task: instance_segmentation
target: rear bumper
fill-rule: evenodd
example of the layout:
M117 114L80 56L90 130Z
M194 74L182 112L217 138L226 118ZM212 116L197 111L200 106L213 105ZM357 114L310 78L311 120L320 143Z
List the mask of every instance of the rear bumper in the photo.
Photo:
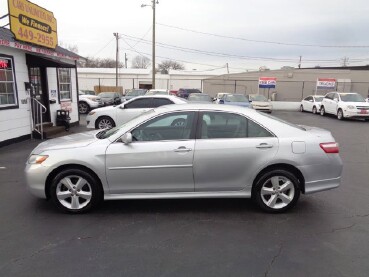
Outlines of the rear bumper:
M341 176L337 178L328 179L322 180L309 182L305 183L305 194L309 194L313 193L327 190L331 189L336 188L340 185L341 180Z

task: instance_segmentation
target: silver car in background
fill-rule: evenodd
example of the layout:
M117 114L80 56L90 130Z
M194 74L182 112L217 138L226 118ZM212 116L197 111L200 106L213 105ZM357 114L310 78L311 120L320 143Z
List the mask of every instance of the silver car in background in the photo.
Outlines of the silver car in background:
M33 194L41 198L51 198L57 207L66 212L79 213L87 211L99 204L102 200L172 198L252 198L266 212L283 212L295 205L301 193L308 194L338 187L341 179L342 165L337 144L329 131L313 127L297 126L254 110L236 106L205 104L188 104L186 105L170 105L151 110L116 128L72 135L46 141L38 145L29 156L25 169L28 186Z

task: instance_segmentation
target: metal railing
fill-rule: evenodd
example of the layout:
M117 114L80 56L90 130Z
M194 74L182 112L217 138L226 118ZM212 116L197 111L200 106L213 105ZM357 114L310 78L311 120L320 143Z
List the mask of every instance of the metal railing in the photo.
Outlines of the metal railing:
M33 140L33 132L38 132L36 133L40 134L42 141L43 139L43 114L46 113L47 109L42 103L35 98L33 97L29 97L30 101L30 108L31 128L31 137Z

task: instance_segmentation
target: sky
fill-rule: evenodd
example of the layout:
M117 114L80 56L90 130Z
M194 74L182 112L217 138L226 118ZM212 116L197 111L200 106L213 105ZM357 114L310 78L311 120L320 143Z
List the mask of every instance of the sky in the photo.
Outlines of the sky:
M297 67L301 56L301 67L328 66L340 66L346 56L349 65L369 65L369 6L366 0L294 0L159 0L156 10L156 63L169 59L178 61L185 65L185 70L211 71L228 65L231 72L257 70L263 66L273 69L278 69L284 66ZM120 60L127 54L129 68L133 58L139 54L151 59L152 23L152 8L148 6L141 9L141 4L152 4L151 0L106 0L102 1L92 0L33 0L32 2L53 12L58 24L58 35L59 45L77 45L79 54L84 57L115 58L115 39L112 33L117 32L121 35L119 40ZM1 15L7 14L7 0L0 0ZM1 27L8 22L7 18L0 20Z

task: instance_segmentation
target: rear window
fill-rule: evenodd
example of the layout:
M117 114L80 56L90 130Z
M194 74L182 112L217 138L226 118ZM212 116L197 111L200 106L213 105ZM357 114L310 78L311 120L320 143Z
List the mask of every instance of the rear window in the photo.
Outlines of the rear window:
M277 117L273 116L272 115L260 112L258 113L264 116L277 121L285 124L298 129L304 131L306 131L306 129L301 126L297 125L281 119Z

